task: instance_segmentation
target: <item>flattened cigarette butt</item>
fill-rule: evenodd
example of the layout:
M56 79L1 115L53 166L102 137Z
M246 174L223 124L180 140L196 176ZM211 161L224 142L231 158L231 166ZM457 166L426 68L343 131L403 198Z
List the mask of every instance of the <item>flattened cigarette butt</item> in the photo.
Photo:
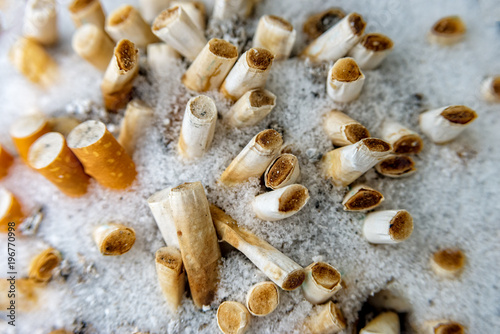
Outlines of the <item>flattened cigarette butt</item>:
M97 182L106 187L114 189L124 189L130 186L135 179L137 173L135 168L135 164L123 148L101 122L90 120L79 125L68 135L67 142L68 146L82 164L86 173L94 178Z
M167 73L169 64L175 63L176 60L181 59L181 55L173 48L165 43L154 43L148 45L147 50L147 62L150 68L153 72L160 73Z
M430 261L432 270L439 276L446 278L454 278L458 276L463 270L465 266L466 258L464 253L459 249L448 248L450 249L443 249L438 251L433 254Z
M424 324L424 330L423 334L465 334L466 330L464 326L460 323L448 320L440 320L436 321L430 321Z
M193 301L197 308L201 308L205 305L210 305L214 298L218 283L219 265L221 255L215 230L210 213L209 205L201 182L195 182L191 183L185 183L170 190L170 203L172 212L172 216L176 226L178 239L183 261L187 276Z
M39 306L40 296L43 290L44 283L38 283L32 279L24 278L16 278L15 280L1 279L0 282L0 290L6 292L10 290L15 290L16 307L16 311L25 312L33 311ZM0 294L0 309L6 310L11 304L12 298L8 298L8 293Z
M382 131L382 139L383 139L392 145L393 152L397 154L416 154L420 153L423 148L423 142L420 136L415 132L396 122L388 120L383 123L381 133Z
M394 312L385 312L380 314L368 323L359 333L362 334L376 334L380 333L389 334L400 334L400 324L398 315Z
M29 0L26 5L23 21L23 35L38 42L43 45L51 45L56 43L58 39L56 2L54 0Z
M190 66L182 78L183 84L189 89L194 91L201 92L217 89L219 89L223 81L237 60L238 54L237 48L231 43L221 39L212 38L204 47Z
M254 1L242 0L215 0L213 12L212 19L219 20L227 20L235 18L247 18L251 13L255 4L258 0Z
M256 284L251 287L247 294L246 299L246 305L248 310L251 314L255 316L262 317L267 315L271 313L276 309L279 304L279 293L277 285L272 282L261 282Z
M34 142L43 135L50 131L50 127L47 119L42 113L37 113L35 114L27 115L20 118L13 123L10 128L9 131L10 136L21 158L27 163L29 149Z
M290 56L296 37L296 32L292 25L286 20L278 16L270 15L265 15L260 18L253 40L253 47L260 47L269 50L274 56L276 60L286 59Z
M6 176L7 176L8 172L8 171L14 160L11 154L1 145L0 146L0 180Z
M157 192L149 197L147 201L158 227L167 246L171 246L179 248L179 244L177 236L177 232L174 221L172 215L172 210L170 204L170 193L171 187L169 187Z
M94 240L101 254L107 256L114 256L121 255L129 251L135 243L136 237L134 229L117 223L107 223L96 228L93 233Z
M66 195L76 197L84 195L87 191L89 180L89 176L85 174L82 166L76 157L68 147L62 134L55 132L49 132L41 137L33 143L29 151L28 158L28 162L31 167L42 175Z
M122 119L118 141L128 154L132 156L137 146L137 143L140 137L145 134L146 130L152 125L154 112L146 103L137 99L135 99L128 103L125 113L124 118Z
M360 41L365 30L366 24L361 15L357 13L350 13L339 22L333 26L307 46L305 50L302 52L302 56L308 58L313 62L330 61L335 61L345 56L352 47Z
M180 251L175 247L162 247L156 251L155 258L156 270L160 287L170 309L175 312L180 304L185 290L185 272Z
M332 297L335 293L341 289L341 275L339 271L327 263L323 262L315 262L305 268L306 278L302 286L302 290L305 298L312 304L322 304Z
M327 92L331 99L337 102L350 102L359 97L364 83L365 77L359 68L356 62L353 58L345 57L347 58L342 58L336 61L329 71L326 85L327 87Z
M345 329L346 325L345 320L341 311L336 304L331 301L324 304L315 306L312 311L310 315L306 319L304 324L311 334L334 334L339 332L344 329Z
M264 174L264 180L266 187L273 189L278 189L296 183L300 176L300 168L298 160L296 156L288 153L285 153L278 156L272 161Z
M372 70L378 67L393 49L393 41L388 37L382 34L376 33L369 33L364 36L361 41L357 44L349 51L348 55L354 59L355 59L359 67L364 70Z
M466 31L466 26L460 17L456 16L451 16L442 18L435 23L430 30L428 34L428 40L432 43L443 45L450 45L459 42L464 39Z
M420 127L423 133L432 140L435 144L444 144L454 139L478 117L475 111L463 105L454 105L427 111L419 115Z
M101 28L93 24L87 23L79 27L75 32L72 39L72 49L82 58L100 71L105 71L109 64L113 55L115 44Z
M263 48L251 48L240 56L240 57L223 82L220 90L226 98L236 101L244 95L247 91L259 88L264 88L273 62L274 56L270 51Z
M61 254L56 249L52 248L48 248L42 252L32 259L29 270L29 278L34 280L38 282L45 282L49 281L52 277L52 272L60 263L62 259Z
M142 16L146 22L151 23L161 11L169 7L171 0L139 0L139 10Z
M206 11L204 3L200 1L190 1L182 0L180 1L171 1L170 4L171 7L176 6L180 6L186 13L191 19L198 29L203 32L206 26L206 18L205 20Z
M336 24L343 18L345 17L345 13L342 9L333 7L322 12L314 14L308 17L303 26L303 32L307 35L309 39L316 39L325 32Z
M493 77L489 77L484 80L481 86L481 92L484 99L489 102L496 103L500 103L500 76L497 76Z
M344 146L353 144L365 138L370 137L370 133L365 127L355 120L338 110L332 110L326 114L324 118L323 127L327 135L332 142L333 145L338 146Z
M413 174L417 171L414 160L410 157L405 155L390 155L378 163L375 167L376 171L380 174L388 177L395 178L405 177L409 176Z
M384 211L378 211L370 213L366 216L363 227L363 235L370 243L381 244L393 244L401 242L409 238L413 231L413 219L407 210L386 210Z
M293 184L282 188L261 194L255 197L252 203L253 210L257 217L263 220L270 221L275 221L287 218L295 214L303 208L307 203L309 199L309 193L307 188L299 184Z
M276 96L268 90L257 88L259 89L254 89L247 92L232 106L229 112L228 118L231 125L237 127L254 126L268 115L276 105Z
M383 194L376 190L372 188L362 184L354 187L346 194L342 203L345 211L355 211L362 212L370 210L375 208L381 204L384 200Z
M244 334L247 330L250 324L251 317L246 307L242 304L238 302L232 301L224 301L219 307L217 311L217 322L218 326L222 333L227 334Z
M89 23L94 25L104 30L105 20L105 15L101 5L100 0L75 0L70 3L68 8L72 19L76 27L80 27L81 25Z
M10 227L14 227L17 232L19 230L19 226L23 221L25 217L20 204L16 197L12 193L6 189L0 186L0 233L7 233ZM11 226L12 221L15 226Z
M260 177L265 171L269 164L274 158L283 144L282 136L276 131L271 129L267 129L258 133L233 160L223 173L221 176L219 181L226 186L233 186L244 182L253 177Z

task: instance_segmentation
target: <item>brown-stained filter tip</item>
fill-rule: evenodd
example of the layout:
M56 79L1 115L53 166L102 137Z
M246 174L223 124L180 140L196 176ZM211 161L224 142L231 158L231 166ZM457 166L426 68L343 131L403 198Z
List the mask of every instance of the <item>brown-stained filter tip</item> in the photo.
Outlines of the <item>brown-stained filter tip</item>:
M253 91L252 92L249 97L250 102L250 106L258 108L263 106L272 105L275 103L275 98L262 89L257 89Z
M402 155L392 156L384 159L379 166L381 174L396 175L402 175L410 172L415 170L415 163L411 157Z
M317 14L311 15L306 21L303 26L303 30L311 39L315 39L332 27L342 19L345 15L344 11L338 8L332 8Z
M393 144L393 149L394 153L401 154L417 154L421 152L423 148L423 142L420 136L415 134L412 134L403 136L399 139Z
M282 137L277 131L271 129L267 129L259 133L256 138L256 144L260 146L265 149L272 149L277 148L282 145L283 142Z
M231 301L227 301L222 303L219 307L217 311L217 321L219 326L223 333L229 334L230 333L238 333L238 331L241 327L241 322L247 317L242 317L242 313L246 313L245 312L244 306L239 303Z
M136 239L134 230L129 228L114 231L108 235L102 244L101 249L101 253L104 255L121 255L129 251L132 247Z
M388 143L380 139L374 138L366 138L362 140L364 145L371 151L374 152L386 152L391 150L391 145Z
M155 255L156 261L158 263L168 268L178 272L182 271L182 260L181 255L179 251L175 252L174 252L170 249L167 247L163 247L158 250Z
M337 270L331 266L325 263L319 262L314 265L311 269L311 273L314 280L320 285L326 289L330 290L336 286L340 282L341 276Z
M266 18L274 24L285 30L289 31L293 31L293 26L286 20L280 17L272 15L270 15Z
M342 58L335 62L332 69L331 78L338 81L345 82L349 82L354 81L361 77L361 72L355 60L351 58L347 57L346 58Z
M98 0L75 0L69 5L68 9L73 13L76 13L84 9L89 5Z
M459 16L450 16L442 18L436 22L432 28L432 32L436 34L443 35L460 35L466 33L466 27L464 23Z
M266 183L272 187L279 186L293 171L297 163L297 159L294 155L284 154L274 161L267 174Z
M237 48L232 44L231 43L221 39L213 38L208 42L209 44L209 50L215 55L224 58L229 58L227 59L236 58L238 55Z
M275 310L279 303L279 293L275 284L271 282L263 282L265 283L259 284L252 289L249 295L247 304L249 311L256 315L260 315L263 316L269 314Z
M433 261L442 268L449 271L453 271L460 270L464 266L465 262L465 255L461 250L457 249L444 249L439 251L438 251L433 254Z
M348 141L354 144L355 143L365 138L371 137L369 132L363 125L359 124L349 124L345 126L345 128L344 132Z
M460 105L458 106L451 106L445 109L441 112L441 116L442 116L446 119L452 123L461 124L465 125L473 121L477 116L476 112L467 106Z
M496 96L500 97L500 76L498 76L494 78L492 84L492 89L495 95L498 95Z
M168 9L164 10L158 15L154 21L152 26L152 30L155 31L162 30L160 29L167 27L170 22L171 21L180 16L181 12L180 8L179 6L175 6Z
M278 208L279 212L286 213L298 211L304 206L307 201L309 197L308 190L304 186L300 185L292 185L283 193L279 199L279 206Z
M434 333L437 334L463 334L465 333L465 329L461 324L454 322L450 322L452 323L443 324L434 329Z
M411 215L405 210L401 210L393 217L390 223L389 233L392 239L396 241L403 241L407 239L412 233L413 229L413 219Z
M303 269L297 269L289 274L284 280L282 285L282 289L289 291L296 289L301 286L303 282L305 279L305 273Z
M361 42L361 46L362 45L367 49L375 52L380 51L382 51L390 49L393 47L393 41L388 37L384 35L376 33L371 33L364 36Z
M134 43L126 39L122 39L117 45L114 52L118 65L121 70L128 71L132 69L133 67L137 65L138 55L138 51L135 47Z
M345 207L349 210L365 210L373 207L377 205L382 201L383 197L381 193L377 191L370 189L366 189L362 188L355 194L345 203Z
M266 49L262 48L253 48L248 50L246 54L246 60L249 67L259 70L265 71L272 63L274 57L272 53Z
M353 33L356 35L361 36L365 30L366 24L361 15L357 13L351 13L348 18L349 24Z
M126 21L129 17L133 9L133 7L129 5L126 5L121 8L117 11L113 12L111 17L109 19L109 23L111 26L115 26L120 24Z

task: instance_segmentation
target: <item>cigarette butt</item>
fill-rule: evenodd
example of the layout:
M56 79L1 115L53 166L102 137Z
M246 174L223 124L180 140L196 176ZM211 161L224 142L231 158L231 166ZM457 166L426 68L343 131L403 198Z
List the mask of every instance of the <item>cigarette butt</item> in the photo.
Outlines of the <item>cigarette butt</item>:
M222 333L227 334L244 334L247 330L249 326L251 317L248 311L244 305L238 302L232 301L224 301L219 307L217 311L217 322L218 326Z
M185 291L185 272L180 251L175 247L162 247L156 251L155 256L156 270L160 287L169 307L172 312L176 311L182 300L183 295Z
M184 0L180 1L170 1L170 7L179 6L183 9L193 22L200 31L204 31L206 26L205 18L206 12L205 6L203 2L199 1L189 1Z
M165 43L154 43L148 45L147 50L147 62L151 70L156 73L168 74L169 65L174 64L177 60L181 59L181 55L173 48Z
M67 137L70 132L77 126L81 123L78 119L68 116L61 116L59 117L53 117L48 119L49 127L51 131L60 133L65 137Z
M89 120L79 125L68 135L67 142L69 147L82 164L86 173L94 178L97 182L106 187L114 189L124 189L130 186L135 179L137 173L135 167L134 163L130 157L106 128L106 126L101 122Z
M378 67L381 63L393 50L393 43L391 39L383 34L375 33L371 33L365 35L360 42L353 47L349 52L348 55L354 59L362 70L372 70Z
M484 99L489 102L494 103L500 103L500 76L497 76L493 77L489 77L484 80L481 86L481 92Z
M420 127L423 133L435 143L440 144L444 144L454 139L478 117L475 111L463 105L454 105L427 111L419 115Z
M115 44L109 37L101 27L88 23L80 26L75 32L72 39L72 48L78 55L100 71L105 71L107 68L113 56Z
M6 189L0 186L0 233L7 233L10 227L14 227L16 231L18 230L20 225L25 217L20 204L16 197L12 193Z
M249 17L257 1L247 0L215 0L213 12L212 19L219 20L227 20L232 19L239 18L243 19Z
M260 18L253 40L253 47L260 47L269 50L274 56L276 60L286 59L290 56L296 37L296 32L292 25L286 20L278 16L270 15L265 15Z
M99 226L94 230L93 235L94 240L101 254L107 256L114 256L121 255L129 251L135 243L136 237L134 229L115 223L107 223Z
M11 139L12 139L17 150L21 158L26 162L28 161L28 153L32 144L39 138L50 131L50 127L48 121L44 115L39 113L36 113L22 117L15 121L11 126L9 131Z
M272 282L261 282L252 286L248 292L246 298L246 305L248 310L251 314L255 316L262 317L267 315L271 313L276 309L279 304L279 294L278 287Z
M448 248L450 249L443 249L438 251L433 254L430 260L432 270L439 276L441 277L450 279L459 276L463 270L465 266L466 258L464 253L459 249Z
M355 120L338 110L332 110L326 114L324 118L323 127L327 135L332 142L333 145L338 146L344 146L353 144L365 138L370 137L370 133L365 127Z
M296 183L300 176L300 168L299 163L297 157L292 154L285 153L278 156L272 161L264 174L264 180L266 187L273 189L278 189Z
M428 34L428 40L432 43L439 44L443 46L455 44L463 40L465 36L466 30L466 26L460 17L456 16L450 16L442 18L435 23L430 30Z
M29 165L57 187L61 191L69 196L76 197L84 195L87 191L89 181L89 177L84 173L82 165L68 147L62 134L55 132L49 132L41 137L33 143L29 151L28 158Z
M255 197L252 203L253 210L257 217L263 220L271 221L275 221L290 217L302 209L307 203L309 199L309 193L306 187L298 184L294 184L259 195Z
M29 278L34 280L37 282L45 282L49 281L52 277L52 272L60 263L62 259L60 252L53 248L48 248L33 258L30 264L29 273Z
M327 92L331 99L337 102L350 102L359 97L364 83L365 77L356 62L353 58L346 57L344 58L338 59L329 71L326 85L327 87Z
M0 146L0 180L6 176L7 176L8 172L8 171L14 160L11 154L1 145Z
M409 238L413 231L413 217L405 210L387 210L383 211L378 211L370 213L366 216L363 227L363 235L370 243L381 244L393 244L401 242Z
M172 210L170 204L170 193L171 187L169 187L157 192L149 197L147 201L158 227L167 246L171 246L179 248L179 244L174 219L173 221Z
M314 14L308 17L303 26L303 30L309 39L315 39L317 38L344 18L346 14L342 9L334 7L319 13Z
M315 306L312 312L306 320L304 324L311 334L334 334L339 332L344 329L345 329L346 325L345 320L342 313L336 304L331 301L324 304Z
M101 4L99 0L75 0L70 3L68 8L72 19L76 27L80 26L87 23L92 24L104 30L105 20L105 15L102 8Z
M6 292L10 290L15 290L16 311L21 312L29 312L37 309L39 305L39 298L43 290L44 283L38 283L32 279L24 278L16 278L15 280L1 279L0 282L0 290ZM8 293L2 293L0 296L0 308L4 310L8 309L11 305L12 298L8 298Z
M58 40L57 19L56 4L55 0L29 0L26 5L23 21L23 35L28 38L32 39L43 45L54 45Z
M464 326L458 322L447 320L440 320L436 321L429 321L424 324L424 328L423 334L465 334L466 330Z
M423 142L420 136L415 132L396 122L388 120L383 123L381 133L382 131L382 138L390 144L391 144L394 153L399 154L416 154L420 153L423 148Z
M151 23L161 11L169 7L171 0L139 0L139 10L142 16L146 22Z
M365 185L357 185L350 190L346 195L342 203L345 211L355 211L362 212L370 210L375 208L381 204L384 200L384 196L378 191L372 188Z
M380 333L389 334L400 334L400 324L398 315L394 312L385 312L380 314L372 320L362 329L361 328L360 334L376 334Z
M414 160L411 157L403 155L390 155L378 163L375 167L376 171L380 174L388 177L395 178L405 177L409 176L413 174L417 171Z
M229 112L228 119L229 124L236 127L254 126L268 115L276 105L276 96L268 90L262 89L258 89L254 89L247 92L232 106Z
M153 122L154 111L142 101L135 99L128 103L125 113L124 118L122 119L118 141L128 154L132 156L137 146L138 141L146 132Z
M341 273L332 266L323 262L315 262L305 268L306 277L304 282L302 285L302 290L305 298L312 304L322 304L332 297L335 293L341 289Z

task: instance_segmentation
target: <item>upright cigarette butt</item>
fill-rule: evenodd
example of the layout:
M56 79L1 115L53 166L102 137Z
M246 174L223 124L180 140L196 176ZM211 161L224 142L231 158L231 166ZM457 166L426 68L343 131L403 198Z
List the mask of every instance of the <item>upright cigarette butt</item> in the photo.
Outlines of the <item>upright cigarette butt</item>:
M269 164L275 157L282 145L283 141L281 135L275 130L268 129L257 134L233 160L220 177L220 182L227 186L233 186L245 182L251 177L260 177L265 171Z
M223 81L233 66L237 59L238 54L237 49L233 44L221 39L212 38L201 51L183 76L182 81L187 88L198 92L202 92L210 90L219 89Z
M285 153L278 156L272 161L264 174L264 180L266 187L273 189L278 189L296 183L300 176L300 168L298 160L296 156L292 154Z
M251 126L255 125L268 115L276 105L276 96L268 90L258 88L246 92L231 108L228 116L229 122L232 126L239 127Z
M146 131L153 121L154 111L142 101L135 99L128 103L125 113L124 118L122 119L118 141L128 154L132 156L136 148L139 139Z
M185 272L180 251L175 247L162 247L156 251L155 258L156 270L160 287L169 307L173 313L175 312L180 304L185 290Z
M290 56L296 37L296 32L292 25L286 20L280 17L272 15L265 15L260 18L253 40L253 47L260 47L269 50L274 56L276 60L286 59Z
M376 171L380 174L388 177L395 178L405 177L409 176L413 174L417 171L414 160L410 157L405 155L390 155L378 163L375 167Z
M89 23L94 25L104 30L105 20L105 15L101 5L100 0L75 0L70 3L68 8L72 19L76 27Z
M0 146L0 180L6 176L7 176L8 172L8 171L14 160L11 154L1 145Z
M9 132L12 139L21 158L26 162L28 161L28 153L32 144L39 138L50 131L50 129L48 121L44 115L39 113L28 115L20 118L11 125Z
M364 83L365 77L359 68L356 62L353 58L345 57L347 58L342 58L336 61L329 71L326 85L327 87L327 92L331 99L337 102L350 102L357 98L360 94Z
M181 55L172 47L165 43L154 43L148 45L147 50L147 62L152 71L156 73L167 73L169 65L176 62L174 61L181 59Z
M137 173L134 162L116 140L103 123L91 120L83 123L78 126L68 135L67 142L69 147L82 164L86 173L92 177L103 186L114 189L124 189L130 186L135 179Z
M458 276L463 270L465 266L466 258L464 253L459 249L455 249L452 248L448 249L443 249L438 251L433 254L430 260L432 270L439 276L446 278L454 278Z
M376 334L380 333L389 334L400 334L400 324L398 315L394 312L385 312L380 314L368 323L359 333L362 334Z
M377 244L393 244L401 242L409 238L413 231L413 217L405 210L387 210L383 211L378 211L370 213L366 216L363 227L363 235L369 242Z
M466 330L464 326L458 322L447 320L440 320L436 321L430 321L424 324L424 328L423 334L465 334Z
M25 217L20 204L16 197L12 193L6 189L0 186L0 233L7 233L10 227L14 227L17 232L18 228L21 223Z
M314 14L308 17L303 26L303 30L306 35L311 39L315 39L317 38L344 18L346 14L342 9L333 7L322 12Z
M121 255L129 251L135 243L136 238L134 229L115 223L107 223L96 228L93 233L94 240L101 254L107 256L114 256Z
M333 145L338 146L344 146L353 144L365 138L370 137L370 133L365 127L355 120L338 110L332 110L326 114L324 118L323 127L327 135L332 142Z
M298 212L306 205L309 199L309 194L307 188L298 184L293 184L288 186L259 195L255 197L252 203L253 210L258 218L269 221L275 221L290 217Z
M219 20L227 20L235 18L235 17L243 19L248 17L252 11L256 1L248 0L215 0L213 10L212 19Z
M101 28L93 24L87 23L79 27L75 32L72 39L72 48L79 56L101 71L105 71L109 64L113 55L115 44Z
M246 305L248 310L251 314L255 316L262 317L267 315L271 313L276 309L279 304L279 294L278 287L272 282L261 282L252 286L248 292L246 298Z
M271 52L263 48L252 48L242 54L223 82L220 90L226 98L236 101L248 91L257 88L264 88L269 74L274 57Z
M29 278L34 280L38 282L45 282L49 281L52 277L52 271L58 266L62 259L60 252L53 248L48 248L33 258L30 264L29 273Z
M247 330L249 326L251 317L246 307L242 304L238 302L232 301L224 301L219 307L217 311L217 322L218 326L222 333L227 334L244 334Z
M477 118L477 115L475 111L463 105L454 105L427 111L419 115L420 127L422 131L428 137L435 143L442 144L449 142L455 138Z
M26 5L23 21L23 33L25 37L36 40L38 42L43 45L51 45L56 43L58 39L57 20L56 4L54 0L29 0Z
M345 211L355 211L362 212L370 210L375 208L379 205L384 201L384 196L378 191L370 187L361 184L354 187L346 194L342 203Z
M432 43L443 45L450 45L459 42L464 39L466 31L466 26L460 17L456 16L451 16L442 18L435 23L430 30L428 34L428 40Z
M305 298L312 304L322 304L332 297L335 293L341 289L341 274L332 266L323 262L315 262L305 268L306 276L304 283L302 285L302 290Z
M354 58L361 69L366 70L372 70L379 66L381 63L393 49L393 43L391 39L383 34L375 33L371 33L365 35L360 42L353 47L348 53L349 57Z
M57 187L61 191L69 196L76 197L84 195L87 191L89 180L89 176L84 173L83 168L79 161L68 147L64 138L60 133L54 132L49 132L34 142L29 151L28 158L29 165Z
M423 148L423 142L420 136L415 132L396 122L388 120L383 123L381 133L382 131L382 138L390 144L391 144L394 153L399 154L416 154L420 153Z
M170 203L173 217L177 231L178 240L194 304L199 308L205 305L210 305L214 297L217 287L218 280L219 264L221 255L214 226L212 221L208 202L201 182L195 182L193 183L186 183L171 189L170 196Z
M81 123L79 120L73 117L69 116L61 116L57 117L53 117L48 119L49 126L52 132L57 132L61 134L65 137L67 137L72 130Z
M168 8L172 0L139 0L139 9L142 16L147 23L152 23L153 21L160 12Z
M312 312L306 320L304 324L311 334L334 334L339 332L344 329L345 329L346 325L345 320L342 313L336 304L331 301L324 304L315 306Z
M489 102L494 103L500 103L500 76L494 76L496 77L491 76L493 77L489 77L484 80L481 86L481 93L484 99Z
M177 231L175 225L172 214L172 210L170 204L170 193L171 187L169 187L155 193L149 197L147 201L158 227L167 246L171 246L179 248L179 243L177 235Z
M183 9L193 22L199 30L203 32L206 26L206 18L205 20L206 11L204 3L200 1L189 1L183 0L181 1L171 1L170 4L171 7L175 6L179 6Z
M281 288L285 290L293 290L299 288L305 279L304 269L295 262L272 246L268 243L252 233L242 228L238 227L238 223L218 207L211 205L210 208L211 215L219 238L237 249L241 252L253 263L272 281Z

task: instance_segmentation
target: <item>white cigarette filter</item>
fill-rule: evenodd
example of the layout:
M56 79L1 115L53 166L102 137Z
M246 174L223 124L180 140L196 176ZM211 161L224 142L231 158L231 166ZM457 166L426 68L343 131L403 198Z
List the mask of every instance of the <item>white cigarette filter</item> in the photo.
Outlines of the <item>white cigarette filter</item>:
M154 43L148 45L147 50L147 62L151 70L156 73L163 74L167 74L169 69L169 65L174 64L177 60L181 59L181 55L172 47L165 43Z
M420 153L423 148L423 142L420 136L415 132L407 128L401 124L390 120L386 120L383 124L381 129L382 137L384 140L391 144L394 153L399 154L416 154Z
M306 187L298 184L293 184L288 186L262 194L255 197L252 203L253 210L257 217L263 220L270 221L275 221L287 218L299 212L307 203L309 199L309 193Z
M128 154L132 156L137 146L138 141L153 124L154 111L145 102L135 99L128 103L125 113L124 118L122 119L118 141Z
M329 264L322 262L315 262L305 268L306 278L302 286L302 290L305 298L312 304L322 304L331 298L335 293L341 289L341 275L339 271Z
M378 163L375 168L378 173L387 177L396 178L406 177L413 174L417 171L414 160L410 157L405 155L390 155Z
M353 47L360 41L365 30L366 24L361 15L357 13L351 13L316 39L302 52L302 56L308 58L313 62L330 61L335 61L345 56L349 51Z
M28 0L25 10L23 21L23 33L25 37L32 39L43 45L52 45L56 43L58 39L56 2L53 0Z
M326 10L319 13L314 14L308 17L303 26L303 32L307 35L309 39L315 39L317 38L344 18L346 14L342 9L334 7Z
M171 2L170 0L139 0L139 9L142 16L147 23L152 23L155 18L164 10L168 8Z
M242 304L238 302L232 301L226 301L219 305L217 312L217 322L218 326L222 333L227 334L244 334L247 330L250 324L251 317L246 307Z
M279 291L277 285L272 282L261 282L254 285L250 288L247 294L246 299L246 306L248 310L251 314L255 316L262 317L267 315L271 313L276 309L279 304Z
M393 49L393 41L388 37L382 34L376 33L369 33L364 36L361 41L357 44L349 51L348 55L354 59L362 70L372 70L378 67Z
M30 264L29 271L29 278L34 280L37 282L48 282L52 277L52 272L60 263L62 259L61 254L56 249L52 248L47 248L32 259Z
M270 51L262 48L252 48L242 54L225 79L220 89L226 98L236 101L244 95L247 91L259 88L264 88L269 74L274 57Z
M260 0L215 0L214 5L212 16L212 19L219 20L227 20L235 18L247 18L251 13L255 4Z
M436 321L429 321L424 324L423 329L423 334L465 334L466 330L464 326L460 323L448 320L440 320Z
M95 25L104 30L105 22L105 17L100 0L73 0L70 4L68 8L72 19L76 27L80 26L87 23Z
M323 168L327 177L331 179L336 186L346 186L350 184L390 154L391 150L390 144L380 139L374 138L365 138L354 144L335 149L325 154L322 161Z
M179 248L179 242L177 236L177 232L173 218L172 214L172 210L170 204L170 193L171 187L169 187L157 192L149 197L147 201L154 218L165 242L167 246L171 246Z
M182 300L183 295L185 291L185 272L180 251L175 247L162 247L155 252L155 260L156 270L160 287L169 307L172 312L176 311Z
M159 42L159 40L153 33L149 24L145 22L138 10L130 5L122 5L107 16L105 27L106 31L115 42L117 42L123 39L127 39L134 43L139 48L145 49L148 44Z
M247 92L232 106L229 112L228 119L229 124L236 127L243 127L256 125L258 123L268 115L276 105L276 96L268 90L257 88L259 89L254 89Z
M338 146L344 146L353 144L365 138L370 137L370 133L365 127L355 120L338 110L333 110L324 115L323 127L327 135L332 142L333 145Z
M0 233L7 233L9 230L9 228L19 230L19 225L21 225L26 217L18 200L10 191L0 186Z
M459 276L465 267L466 259L465 254L459 249L449 248L447 249L443 249L436 252L432 255L430 260L432 271L433 269L434 273L441 277L450 279Z
M204 95L200 95L189 100L187 104L182 124L178 145L178 151L181 156L187 159L192 159L201 157L209 149L213 139L217 117L217 110L214 101L210 98Z
M500 76L497 76L493 77L489 77L484 80L481 86L481 92L484 99L489 102L494 103L500 103Z
M231 163L222 174L219 180L221 183L227 186L233 186L244 182L253 177L260 177L265 171L274 158L278 153L283 143L282 137L276 130L268 129L258 133L233 160Z
M72 48L79 56L96 68L102 71L106 70L112 58L115 44L101 28L92 24L84 24L77 29L74 34L72 40Z
M280 17L272 15L265 15L260 18L253 40L253 47L265 48L273 54L276 60L286 59L290 56L296 37L296 32L292 25L286 20Z
M454 139L478 117L475 111L463 105L454 105L427 111L419 115L420 127L423 133L432 140L435 144L444 144Z
M186 13L191 19L196 26L201 32L205 31L206 23L206 11L204 3L200 1L183 0L181 1L170 1L170 7L176 6L180 6Z
M394 312L385 312L380 314L368 323L359 333L362 334L400 334L400 324L398 315Z
M253 263L272 281L283 290L289 291L299 288L305 279L305 273L303 268L298 264L268 243L249 231L239 227L237 222L218 207L211 205L210 208L211 215L219 238L237 249L241 252Z
M464 39L466 31L466 26L460 17L456 16L451 16L442 18L435 23L430 30L428 34L428 40L432 43L443 45L451 45L461 41Z
M352 188L346 195L343 200L342 204L345 211L353 211L362 212L370 210L375 208L381 204L384 200L383 194L376 190L372 188L362 184L360 184Z
M117 223L109 223L98 226L94 231L93 236L94 240L101 254L107 256L114 256L121 255L129 251L135 243L136 237L134 229L125 226Z
M370 243L381 244L395 244L403 241L409 238L413 230L413 217L405 210L387 210L383 211L378 211L370 213L366 216L363 227L363 235Z
M198 55L207 43L207 41L203 33L193 22L186 12L179 6L175 6L161 12L156 18L152 26L152 30L154 34L178 51L182 55L192 61L195 60Z
M327 85L327 92L331 99L337 102L350 102L359 97L365 80L365 77L359 68L356 62L353 58L346 57L337 60L328 73L326 87Z
M183 84L189 89L198 92L202 92L219 89L222 83L236 61L238 54L237 48L233 44L221 39L213 38L204 47L190 66L182 78Z
M331 301L324 304L315 306L312 311L310 315L306 318L304 325L308 331L312 334L333 334L337 333L341 331L346 328L346 323L342 313L338 306Z
M278 156L272 161L264 174L264 180L266 187L273 189L278 189L296 183L300 176L300 168L298 160L296 156L288 153L285 153Z

